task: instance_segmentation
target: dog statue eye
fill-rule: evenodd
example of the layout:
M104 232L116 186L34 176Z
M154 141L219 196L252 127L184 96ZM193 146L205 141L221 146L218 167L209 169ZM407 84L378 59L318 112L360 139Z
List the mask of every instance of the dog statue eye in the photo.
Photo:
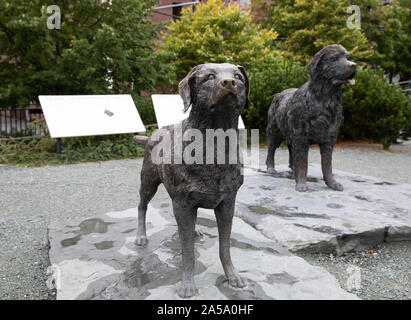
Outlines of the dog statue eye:
M235 78L241 80L243 80L242 76L239 74L235 74Z
M210 74L207 76L207 80L211 80L215 79L215 75L214 74Z

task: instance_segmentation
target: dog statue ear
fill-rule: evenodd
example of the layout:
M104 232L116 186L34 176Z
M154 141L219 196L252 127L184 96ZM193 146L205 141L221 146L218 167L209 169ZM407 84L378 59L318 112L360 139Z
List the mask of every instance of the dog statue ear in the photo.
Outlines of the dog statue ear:
M250 90L249 80L245 70L241 65L237 65L237 66L242 73L244 77L245 81L246 92L246 103L244 108L248 108L249 104L249 100Z
M191 88L191 83L194 78L195 74L198 69L199 66L195 66L179 84L178 89L179 89L179 93L182 99L184 104L184 108L183 111L184 113L188 110L192 103L193 102Z
M308 70L311 77L313 77L319 72L316 72L316 70L321 60L325 54L323 50L319 50L321 51L317 52L309 63L308 66Z

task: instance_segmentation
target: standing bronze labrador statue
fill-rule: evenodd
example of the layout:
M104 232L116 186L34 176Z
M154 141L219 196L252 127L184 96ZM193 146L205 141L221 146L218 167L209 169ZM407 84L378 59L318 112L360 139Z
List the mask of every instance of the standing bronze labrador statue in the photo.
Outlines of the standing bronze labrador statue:
M337 138L342 116L342 84L346 83L355 84L356 63L350 61L349 54L343 46L336 44L325 47L317 53L309 63L308 68L310 79L298 89L294 88L285 90L275 96L268 111L268 124L267 128L268 152L266 163L268 172L275 173L274 155L276 150L285 138L289 151L289 167L294 170L296 183L296 190L302 192L307 191L306 183L309 145L318 144L320 148L323 177L327 186L334 190L343 191L343 186L334 179L332 172L332 154Z
M136 244L143 247L147 242L145 220L148 203L155 194L160 183L163 183L172 200L173 211L177 222L182 249L182 286L178 293L180 297L190 297L196 294L197 290L194 282L194 271L195 259L194 244L195 226L198 208L205 208L214 209L219 233L219 247L221 263L230 284L235 287L245 287L245 282L236 272L230 257L230 239L235 202L237 192L243 182L242 167L238 156L235 164L217 164L214 152L212 156L212 164L208 162L188 164L183 160L181 164L165 163L155 164L152 158L153 148L159 143L151 138L136 136L134 140L145 145L145 156L141 173L140 202L138 208L138 228ZM179 92L183 100L185 110L192 106L189 117L179 124L167 127L171 136L171 155L176 156L174 145L192 129L196 129L204 139L202 145L204 160L206 156L206 129L236 130L238 134L238 121L243 108L249 104L249 82L243 67L230 64L205 64L194 67L189 74L179 83ZM225 147L225 158L228 159L229 148ZM182 141L183 150L190 142ZM235 149L238 154L238 138Z

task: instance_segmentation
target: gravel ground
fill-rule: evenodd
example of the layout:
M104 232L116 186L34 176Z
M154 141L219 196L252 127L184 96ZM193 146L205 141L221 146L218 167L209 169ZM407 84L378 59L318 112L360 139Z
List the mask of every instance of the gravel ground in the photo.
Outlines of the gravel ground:
M336 257L320 254L298 254L310 263L324 268L336 277L342 288L357 295L363 299L398 299L409 300L411 296L411 242L401 242L397 243L384 243L368 252L348 253L340 257ZM411 140L394 147L392 152L363 148L336 148L333 157L333 167L336 169L359 174L377 177L388 181L411 184ZM361 285L359 289L351 288L346 284L350 273L346 271L349 265L359 267L361 271ZM276 163L283 164L288 164L288 149L278 149L276 156ZM319 148L311 148L309 155L309 163L321 163ZM264 149L260 154L260 163L264 163L268 150Z
M138 175L141 169L141 159L135 159L88 163L55 167L28 168L8 167L0 167L0 299L54 299L55 291L46 288L46 271L49 264L47 238L47 227L50 222L68 218L84 217L93 216L111 211L124 210L128 208L137 206L139 182ZM160 187L161 191L155 197L158 201L167 196L164 189Z
M407 145L403 146L401 152L396 152L377 150L362 148L335 148L333 155L333 168L340 170L358 174L376 177L392 182L411 184L411 141L407 141ZM278 148L275 157L276 164L288 164L288 149L284 148ZM318 147L312 147L309 153L309 163L321 163L320 153ZM267 149L265 148L260 151L260 165L265 164ZM308 170L308 175L310 174Z
M408 240L407 242L385 243L371 250L367 250L359 253L349 253L339 257L335 257L331 255L317 254L297 254L311 264L323 267L336 277L343 289L356 295L363 299L368 299L377 300L382 299L411 300L411 244ZM360 276L358 286L348 280L354 276L352 265L358 268Z
M55 299L55 291L46 287L46 270L49 264L47 241L47 226L50 222L62 219L93 216L111 211L123 210L137 206L141 158L100 162L95 162L55 167L27 168L0 166L0 299ZM334 156L334 167L338 169L382 178L392 182L411 183L410 153L404 153L351 149L336 149ZM382 254L380 260L381 266L388 265L393 261L392 270L395 276L401 273L405 277L409 277L409 254L410 243L383 245L381 251L388 250L389 254ZM384 288L378 287L373 291L365 291L363 298L388 298L395 299L407 296L406 291L410 289L408 278L408 281L398 281L398 288L392 286L390 281L383 282ZM377 269L371 261L364 264L362 275L364 283L372 283L372 278L385 277L382 269ZM288 163L288 158L286 149L279 149L276 156L277 163ZM161 201L169 197L161 185L153 201ZM320 163L318 148L310 151L310 162ZM335 264L324 260L322 265L328 269ZM265 160L265 148L261 153L262 164ZM313 256L306 259L313 258L313 264L317 257ZM394 295L393 289L401 296Z

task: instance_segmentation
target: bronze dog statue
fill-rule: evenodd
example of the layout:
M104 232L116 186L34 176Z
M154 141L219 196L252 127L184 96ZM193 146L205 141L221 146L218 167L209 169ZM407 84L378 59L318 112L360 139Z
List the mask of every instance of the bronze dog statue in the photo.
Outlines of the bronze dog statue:
M194 282L194 269L195 261L194 244L195 226L198 208L214 209L219 233L219 249L222 266L230 284L235 287L245 287L245 282L236 272L230 257L230 239L235 202L237 192L243 182L243 177L241 173L242 165L239 160L234 164L216 164L215 154L213 154L213 163L188 164L183 160L181 164L170 163L154 163L152 157L153 148L159 143L146 137L136 136L134 140L145 145L145 156L141 173L140 202L138 208L138 228L136 244L143 247L147 242L145 220L148 203L155 194L160 183L163 183L172 200L173 211L177 222L182 249L182 287L178 290L179 297L190 297L196 294L197 290ZM202 64L193 68L179 84L179 92L183 100L185 110L192 106L189 117L180 123L166 128L171 134L171 149L172 157L176 156L173 146L182 139L183 150L190 143L181 138L192 129L199 130L204 138L202 151L206 151L206 129L236 130L238 134L238 122L241 111L249 104L249 82L244 69L240 66L235 66L231 64Z
M309 145L318 144L320 148L322 171L326 185L332 189L342 191L344 187L334 179L332 172L332 154L337 138L342 116L342 84L346 83L355 84L354 77L356 73L356 64L349 59L349 54L343 46L334 44L326 46L315 55L308 65L308 70L310 74L310 79L298 89L294 88L285 90L275 96L268 111L268 124L267 128L268 152L266 163L268 172L275 173L274 162L275 151L285 138L289 151L289 166L295 172L296 190L302 192L308 190L306 185Z

